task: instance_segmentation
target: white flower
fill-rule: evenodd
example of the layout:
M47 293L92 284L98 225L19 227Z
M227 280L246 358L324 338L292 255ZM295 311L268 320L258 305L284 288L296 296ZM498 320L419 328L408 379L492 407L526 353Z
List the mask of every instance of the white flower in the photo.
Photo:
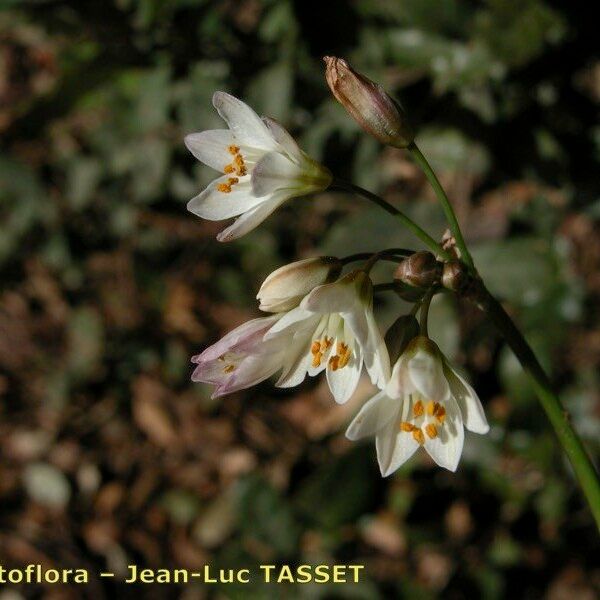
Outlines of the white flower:
M218 397L256 385L281 369L285 354L286 340L263 341L264 335L282 315L277 315L248 321L230 332L220 340L200 354L192 358L192 362L197 364L192 376L192 381L208 383L216 386L213 397Z
M456 371L451 368L437 346L426 337L418 337L412 340L395 365L388 386L365 404L349 426L346 435L351 441L375 435L378 460L382 476L388 476L408 460L421 445L439 466L455 471L462 452L464 437L463 426L476 433L485 434L489 429L484 412L476 392Z
M299 384L307 374L314 376L325 370L330 389L337 403L345 403L355 391L364 362L373 383L381 388L388 381L390 368L388 353L373 314L373 290L371 281L365 271L353 271L335 283L318 286L303 299L300 305L282 316L266 334L265 340L287 339L288 348L282 374L276 385L280 387L291 387Z
M213 96L213 104L219 114L227 123L229 129L204 131L186 136L185 143L194 156L207 165L223 173L202 192L188 203L188 210L204 219L221 220L239 216L234 222L217 236L218 241L228 241L238 238L256 227L286 200L326 189L331 182L331 175L328 170L304 153L285 129L274 120L267 118L261 119L250 107L238 99L224 92L216 92Z
M324 284L337 278L343 266L338 258L325 256L297 261L282 267L271 273L264 281L256 297L260 303L259 309L268 312L278 312L287 311L298 306L302 299L317 286Z

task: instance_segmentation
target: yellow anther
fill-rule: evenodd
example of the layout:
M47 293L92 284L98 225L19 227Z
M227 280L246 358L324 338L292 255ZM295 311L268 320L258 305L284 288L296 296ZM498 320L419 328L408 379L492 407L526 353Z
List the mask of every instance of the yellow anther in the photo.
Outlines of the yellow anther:
M334 371L335 371L339 368L340 358L338 355L331 356L328 362L328 366Z
M229 184L222 183L217 185L217 189L219 192L226 193L230 193L231 191L231 185Z
M322 353L317 351L317 352L313 354L312 367L316 368L320 366L321 364L322 359L323 355Z
M406 432L411 432L415 430L416 428L413 424L405 421L400 423L400 430Z
M226 373L230 373L234 371L236 367L232 364L229 364L223 368L223 372Z
M339 369L344 367L348 364L351 357L351 351L347 349L340 357Z
M425 441L425 437L423 433L420 429L415 428L412 432L412 435L415 440L416 441L421 445L423 445Z
M234 185L238 183L239 181L240 180L236 177L229 177L228 180L228 184L230 185Z
M428 436L432 439L438 436L437 428L434 423L430 423L426 425L425 430Z
M320 351L321 347L321 343L317 340L316 340L312 342L311 348L311 352L313 355L318 353Z
M419 417L423 415L424 413L424 407L423 402L420 400L414 404L413 409L413 413L415 417Z
M326 336L323 338L323 342L325 349L329 349L332 345L333 343L333 339Z
M434 414L438 422L438 423L443 424L445 420L446 416L446 411L444 407L440 405L439 404Z
M233 155L238 155L240 151L240 150L239 146L234 145L230 145L228 148L228 152Z
M432 401L428 401L426 407L426 411L429 416L433 416L434 415L435 407L435 403Z
M224 168L223 170L225 174L230 174L234 172L235 170L235 168L233 164L227 164Z

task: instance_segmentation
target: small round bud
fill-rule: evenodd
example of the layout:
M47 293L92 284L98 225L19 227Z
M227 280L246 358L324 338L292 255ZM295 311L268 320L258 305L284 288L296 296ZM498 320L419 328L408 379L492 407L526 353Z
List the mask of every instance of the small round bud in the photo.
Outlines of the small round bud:
M398 266L394 274L393 278L411 286L422 288L428 288L439 282L442 272L442 263L438 262L433 254L427 251L421 251L413 254L402 261Z
M469 280L469 276L463 264L457 260L447 262L443 265L442 282L443 287L453 291L460 292L465 288Z
M380 86L363 75L353 70L345 60L335 57L325 56L324 60L326 64L326 80L336 98L365 131L384 144L400 148L404 148L410 145L414 139L414 135L403 109Z

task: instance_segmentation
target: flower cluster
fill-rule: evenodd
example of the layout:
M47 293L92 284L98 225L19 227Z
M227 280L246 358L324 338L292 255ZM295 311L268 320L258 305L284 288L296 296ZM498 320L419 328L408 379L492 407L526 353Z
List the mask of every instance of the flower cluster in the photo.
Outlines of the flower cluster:
M349 401L357 386L364 367L378 393L366 402L345 432L350 441L374 435L381 474L387 477L422 446L439 466L455 471L461 455L465 428L477 433L487 433L488 425L477 393L454 369L426 333L427 310L432 296L446 283L445 263L431 253L394 250L376 253L368 257L321 257L304 259L280 268L267 277L257 295L260 310L269 314L240 325L191 360L196 365L191 380L214 385L214 398L245 389L278 374L276 387L295 387L307 377L324 373L334 399L340 404ZM185 143L195 157L222 174L188 204L188 210L201 217L215 221L237 216L236 220L217 236L220 241L230 241L252 230L286 200L326 189L333 182L330 172L302 151L287 131L277 121L259 116L243 102L224 92L215 92L212 103L230 128L187 135ZM328 81L337 98L364 127L384 143L405 147L413 138L400 109L377 85L352 71L345 61L328 58ZM368 273L375 262L383 257L400 263L391 286L404 298L416 303L414 312L399 318L383 338L373 312L374 287ZM344 271L344 266L356 260L366 260L362 267ZM422 323L420 327L413 315L420 310Z

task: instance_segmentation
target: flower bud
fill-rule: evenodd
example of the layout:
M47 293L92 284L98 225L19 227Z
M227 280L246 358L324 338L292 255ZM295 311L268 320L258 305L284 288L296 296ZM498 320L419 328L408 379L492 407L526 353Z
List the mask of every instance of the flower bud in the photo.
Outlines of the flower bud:
M469 280L469 276L463 264L457 260L453 260L443 264L442 283L443 287L456 292L462 291L466 286Z
M388 349L391 364L395 363L411 341L419 335L419 325L417 319L412 315L403 315L396 320L389 328L385 335L385 342Z
M403 110L380 86L369 79L353 70L345 60L334 57L326 56L324 60L326 64L326 80L336 98L364 130L386 145L404 148L410 145L414 138L414 134Z
M394 274L393 278L411 286L422 288L428 288L439 282L442 272L442 263L438 262L433 254L427 251L421 251L413 254L402 261L398 266Z
M294 262L278 269L269 275L262 285L257 295L260 309L267 312L281 312L290 310L296 307L306 295L318 286L336 280L342 269L342 262L334 257L317 257Z

